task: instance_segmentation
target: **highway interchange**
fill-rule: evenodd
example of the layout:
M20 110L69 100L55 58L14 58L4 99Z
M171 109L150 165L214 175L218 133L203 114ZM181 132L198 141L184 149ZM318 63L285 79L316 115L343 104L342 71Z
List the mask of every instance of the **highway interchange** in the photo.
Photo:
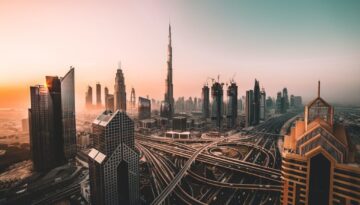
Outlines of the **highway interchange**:
M151 180L151 186L154 196L154 200L149 203L154 204L275 204L279 199L279 195L281 188L281 182L279 169L281 158L277 146L278 133L285 122L295 116L295 113L288 113L288 114L277 116L270 119L250 130L234 132L225 137L211 137L204 135L200 138L190 139L171 139L154 135L148 136L137 134L136 139L136 146L145 162L142 166L147 166Z

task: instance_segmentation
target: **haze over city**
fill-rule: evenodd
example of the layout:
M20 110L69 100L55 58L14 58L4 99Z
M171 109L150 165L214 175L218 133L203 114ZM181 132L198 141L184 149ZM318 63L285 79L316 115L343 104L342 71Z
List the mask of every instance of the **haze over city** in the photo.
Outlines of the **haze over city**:
M77 106L84 105L84 95L88 84L94 86L97 81L113 90L114 77L119 61L121 61L128 93L133 86L139 96L162 99L164 91L164 77L166 73L167 32L169 21L173 29L173 49L174 97L187 96L200 96L202 87L208 77L216 78L220 74L220 80L225 82L234 76L239 88L239 96L245 95L245 91L252 87L255 78L259 79L269 96L273 96L284 87L288 88L290 94L301 95L306 103L316 95L315 89L317 80L321 80L323 85L322 94L329 102L352 105L360 105L360 83L359 79L360 73L360 23L360 1L336 1L255 1L240 2L236 1L198 1L194 2L184 1L110 1L106 3L83 1L78 2L68 1L0 1L0 58L0 107L29 107L29 86L44 82L44 75L64 75L71 65L76 68L76 86Z
M360 1L337 1L333 0L305 1L265 0L254 1L216 0L92 1L0 0L0 205L271 205L360 205L360 195Z

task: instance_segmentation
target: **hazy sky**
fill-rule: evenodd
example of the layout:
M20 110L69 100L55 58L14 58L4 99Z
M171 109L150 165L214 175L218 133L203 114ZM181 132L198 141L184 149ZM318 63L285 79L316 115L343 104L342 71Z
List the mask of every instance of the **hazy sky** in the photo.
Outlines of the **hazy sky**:
M208 77L215 77L220 73L220 80L227 81L236 73L235 79L239 86L239 94L244 95L245 91L253 87L254 79L258 79L269 95L275 96L276 92L286 86L290 94L303 95L305 102L316 95L317 80L322 80L322 96L330 102L360 104L360 1L312 1L295 1L290 0L276 1L182 1L153 1L32 1L0 0L0 107L29 106L29 86L45 82L45 75L65 75L70 65L75 66L77 103L82 105L87 85L94 85L98 82L109 87L113 93L114 79L119 60L121 60L129 98L131 86L135 88L137 96L144 96L148 95L152 98L162 99L165 88L168 24L171 20L173 31L173 50L174 92L175 98L182 96L200 96L202 86Z

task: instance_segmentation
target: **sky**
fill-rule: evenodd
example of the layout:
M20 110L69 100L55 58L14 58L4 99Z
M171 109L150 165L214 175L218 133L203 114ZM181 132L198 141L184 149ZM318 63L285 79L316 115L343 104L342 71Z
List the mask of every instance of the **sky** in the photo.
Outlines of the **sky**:
M163 99L165 86L168 34L168 23L172 24L174 97L201 96L201 88L209 77L215 78L219 75L222 82L229 82L232 77L238 83L240 95L244 95L246 90L253 88L255 77L270 97L287 86L289 94L302 95L305 102L316 96L317 81L321 79L322 89L322 97L332 103L360 105L360 1L339 1L331 0L301 1L285 0L223 1L207 0L187 1L183 0L121 1L34 1L0 0L0 108L9 107L20 107L25 108L29 106L29 86L44 83L46 75L64 76L71 66L75 66L77 107L83 107L87 85L94 86L98 81L113 92L116 71L120 60L124 71L127 94L129 99L131 87L135 88L137 96L150 96L150 98Z

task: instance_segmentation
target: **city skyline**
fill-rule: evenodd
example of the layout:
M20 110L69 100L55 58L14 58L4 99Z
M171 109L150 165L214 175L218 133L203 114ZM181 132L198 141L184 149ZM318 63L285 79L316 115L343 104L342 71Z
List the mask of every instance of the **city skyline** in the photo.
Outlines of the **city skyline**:
M208 0L189 1L175 0L135 1L128 0L81 1L0 0L0 160L0 204L107 205L210 204L286 205L295 204L317 205L322 204L360 204L360 37L360 1L341 2L333 0L303 1L266 0L248 1L228 0L224 1Z
M360 41L355 37L360 35L360 28L356 20L360 18L358 11L360 3L354 2L343 4L330 1L325 7L322 2L282 3L276 2L272 4L264 2L259 3L229 2L222 4L214 2L205 3L201 1L192 4L176 1L158 1L154 3L112 2L107 5L94 3L80 4L67 2L63 3L15 2L0 2L0 26L4 32L0 38L2 60L0 64L0 96L8 100L0 102L0 107L28 107L30 101L28 86L42 81L41 76L67 72L68 66L73 66L77 69L76 88L77 106L84 105L84 98L87 86L99 82L113 93L113 77L116 71L118 61L122 62L126 85L130 88L134 87L139 95L162 100L164 91L163 79L166 74L167 32L169 21L172 25L174 57L173 61L174 89L175 100L181 96L201 96L201 89L207 78L220 75L220 81L227 82L236 73L235 80L239 88L239 96L244 96L246 90L250 89L255 78L260 80L268 95L273 97L284 87L288 87L289 94L302 95L305 103L317 95L311 89L317 80L321 80L325 87L323 94L331 103L360 104L360 96L352 94L360 92L360 82L356 79L360 74L359 64L357 60L360 56ZM29 16L34 10L37 15ZM97 17L92 17L93 12L97 13ZM82 13L78 14L80 6Z

